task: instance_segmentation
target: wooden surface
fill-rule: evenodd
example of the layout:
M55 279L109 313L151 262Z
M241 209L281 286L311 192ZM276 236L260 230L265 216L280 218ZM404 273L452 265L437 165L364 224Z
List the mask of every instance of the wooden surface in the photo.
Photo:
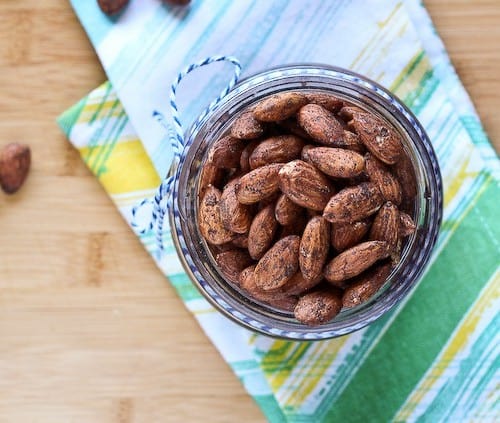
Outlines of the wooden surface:
M33 151L33 169L27 184L18 195L8 198L0 195L0 422L196 422L200 421L225 422L244 421L263 421L262 415L197 325L121 218L103 191L58 130L54 121L57 115L106 78L84 33L66 0L3 0L0 4L0 144L17 141L30 143ZM500 4L498 0L455 1L427 0L426 4L494 144L500 150Z

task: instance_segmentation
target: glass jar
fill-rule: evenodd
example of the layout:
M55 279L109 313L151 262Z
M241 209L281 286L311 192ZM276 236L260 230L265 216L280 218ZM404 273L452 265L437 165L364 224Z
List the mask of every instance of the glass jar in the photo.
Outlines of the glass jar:
M298 340L315 340L332 338L353 332L371 323L403 300L417 282L428 262L437 238L442 216L442 182L435 152L423 128L414 115L392 94L378 84L352 72L331 66L298 64L272 69L247 78L239 83L217 106L212 112L195 123L186 136L186 151L179 163L173 166L172 173L176 175L172 199L173 205L170 215L172 234L179 256L188 275L203 295L219 311L234 321L251 330L275 337ZM368 301L351 309L344 309L331 322L315 327L309 327L296 321L291 313L275 309L267 305L250 299L237 287L226 282L219 272L214 259L205 241L200 234L197 223L198 209L198 185L202 167L211 144L227 131L239 112L263 98L276 92L302 90L330 93L361 107L389 121L401 135L404 147L414 167L417 190L412 216L418 228L404 243L399 263L395 266L383 287Z

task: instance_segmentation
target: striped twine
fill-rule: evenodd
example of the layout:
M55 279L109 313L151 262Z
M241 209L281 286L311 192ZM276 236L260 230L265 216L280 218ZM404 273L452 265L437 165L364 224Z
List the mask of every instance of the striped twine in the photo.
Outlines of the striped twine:
M161 113L154 111L152 117L160 123L168 132L170 145L174 155L174 164L180 160L181 156L187 153L185 146L184 131L180 118L176 98L178 86L186 75L196 69L210 64L216 62L227 61L234 65L234 72L232 77L227 85L222 91L199 116L196 122L200 122L212 111L237 83L241 72L241 64L237 59L231 56L224 56L211 56L199 62L191 64L179 73L171 86L170 93L170 106L172 117L172 124L169 124ZM172 206L171 200L171 192L174 185L173 183L178 176L167 176L162 182L158 188L154 198L147 198L132 208L132 226L141 235L153 230L155 230L159 257L163 254L164 250L163 237L163 229L165 216ZM146 224L142 226L137 223L139 211L147 205L151 207L151 218Z

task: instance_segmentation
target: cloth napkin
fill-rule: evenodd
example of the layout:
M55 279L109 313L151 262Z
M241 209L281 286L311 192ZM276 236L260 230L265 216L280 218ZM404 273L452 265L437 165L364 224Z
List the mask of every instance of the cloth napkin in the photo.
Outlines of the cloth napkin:
M169 120L168 91L171 82L182 67L213 54L235 55L242 61L244 76L275 65L297 62L318 62L346 67L372 78L393 91L412 109L425 127L437 153L444 181L444 221L432 261L420 283L399 307L370 326L348 336L321 342L288 342L250 333L219 314L204 300L183 271L168 233L165 254L158 258L154 233L136 234L223 357L270 422L499 421L500 285L500 223L497 210L500 199L500 165L469 99L449 61L444 48L423 6L416 0L390 1L238 0L194 0L189 8L169 8L154 0L133 1L115 22L101 14L94 1L71 1L97 52L110 79L60 116L58 123L130 225L132 207L143 199L152 197L162 178L166 175L172 157L165 129L155 121L151 112L158 110ZM220 91L230 78L229 65L213 65L185 78L178 94L182 119L186 127ZM149 216L138 216L145 222Z

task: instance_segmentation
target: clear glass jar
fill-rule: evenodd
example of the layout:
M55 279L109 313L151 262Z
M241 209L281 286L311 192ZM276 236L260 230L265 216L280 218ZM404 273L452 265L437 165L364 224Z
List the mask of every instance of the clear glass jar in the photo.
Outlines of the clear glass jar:
M176 175L170 217L173 239L179 255L187 273L200 291L216 309L234 321L251 330L275 337L298 340L314 340L331 338L350 333L363 327L374 321L400 302L410 291L424 271L437 238L442 216L442 182L436 156L424 130L413 114L395 96L379 85L359 75L343 69L324 65L312 65L300 64L271 69L247 78L239 83L218 105L211 113L195 123L186 136L186 153L172 169L172 173ZM236 287L226 282L217 269L215 261L205 241L200 234L197 223L198 209L198 184L203 162L212 143L227 131L239 112L268 95L285 90L294 91L304 90L330 93L379 115L391 123L401 134L405 150L413 163L417 186L417 195L412 216L417 225L417 230L404 242L400 261L392 271L385 284L369 301L351 309L342 310L331 322L317 327L310 327L296 321L292 314L252 300Z

